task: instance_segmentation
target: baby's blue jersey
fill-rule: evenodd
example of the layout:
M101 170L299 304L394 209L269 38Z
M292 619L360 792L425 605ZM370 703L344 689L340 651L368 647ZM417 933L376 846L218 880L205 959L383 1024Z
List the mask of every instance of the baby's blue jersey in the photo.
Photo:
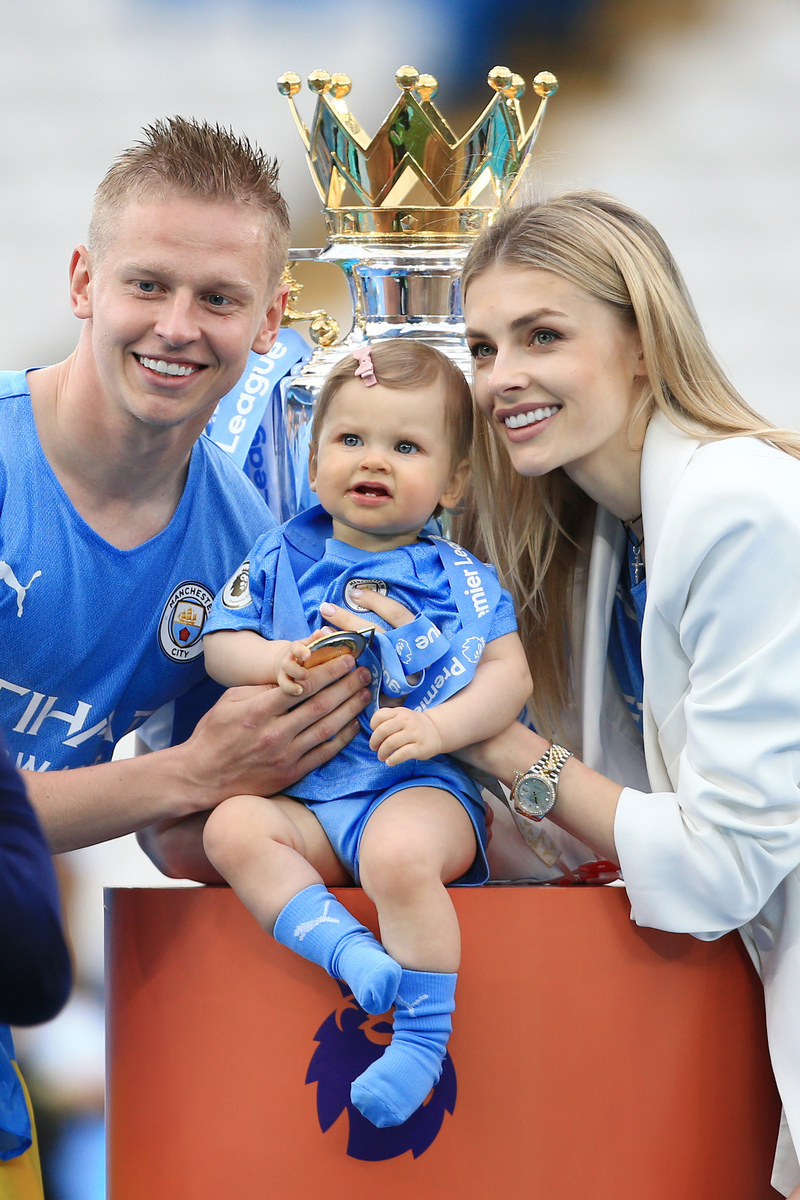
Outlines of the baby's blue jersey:
M275 525L270 513L246 477L203 435L194 447L183 495L168 526L145 544L123 551L106 542L78 514L58 481L39 444L25 372L0 372L0 722L5 728L12 760L21 767L40 771L81 766L108 760L118 739L139 725L155 710L194 689L186 711L176 714L180 741L213 698L203 666L201 635L213 598L256 537Z
M290 599L278 579L278 561L282 546L287 546L304 615L312 632L323 624L318 607L324 600L358 612L350 595L353 584L366 580L416 614L424 613L448 640L455 637L462 625L446 571L433 542L424 536L414 544L379 553L360 551L333 538L331 518L318 506L259 539L249 558L216 600L205 632L223 629L251 629L268 638L298 638L307 632L301 628L290 628ZM337 798L347 791L387 788L419 771L466 778L453 761L442 756L419 763L413 762L390 768L368 748L369 724L362 716L362 732L329 763L310 774L290 789L292 796L318 800ZM502 590L487 639L493 640L517 629L511 595ZM364 614L364 621L392 628L370 611Z

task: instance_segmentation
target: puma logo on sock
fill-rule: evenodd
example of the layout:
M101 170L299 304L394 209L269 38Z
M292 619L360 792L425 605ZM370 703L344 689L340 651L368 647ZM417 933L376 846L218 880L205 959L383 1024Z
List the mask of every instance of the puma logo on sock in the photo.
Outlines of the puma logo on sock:
M418 1005L429 998L429 994L422 994L416 998L413 1002L409 1003L405 1002L398 995L395 1000L395 1006L400 1006L407 1010L409 1015L414 1018L417 1015L414 1010Z
M324 923L328 923L337 924L341 923L339 918L329 917L328 912L332 901L328 900L325 903L322 915L312 920L300 924L293 930L293 936L300 941L304 940L305 936L312 931L318 926Z

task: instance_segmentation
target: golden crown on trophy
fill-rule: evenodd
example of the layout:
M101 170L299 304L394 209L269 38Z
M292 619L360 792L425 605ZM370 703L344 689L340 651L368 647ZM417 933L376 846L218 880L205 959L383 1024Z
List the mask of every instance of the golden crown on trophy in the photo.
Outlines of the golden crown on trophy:
M317 100L311 128L303 122L293 100L303 86L300 77L291 71L279 76L277 90L287 98L306 150L311 173L326 210L330 232L336 235L462 236L477 233L498 204L509 204L518 187L542 122L547 102L559 85L554 75L544 70L532 82L541 103L526 131L519 102L526 88L523 78L503 66L494 67L487 79L495 94L472 128L459 140L433 103L439 86L435 78L404 65L394 75L402 94L371 140L345 103L352 86L349 76L314 70L306 82ZM490 187L495 203L479 208L474 203Z

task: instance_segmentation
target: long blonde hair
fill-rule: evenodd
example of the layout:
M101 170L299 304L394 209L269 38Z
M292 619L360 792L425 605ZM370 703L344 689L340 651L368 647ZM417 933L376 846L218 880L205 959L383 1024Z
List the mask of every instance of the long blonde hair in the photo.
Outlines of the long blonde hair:
M644 424L657 409L691 435L714 439L736 436L758 436L800 459L800 434L773 427L748 406L729 382L707 343L683 279L663 239L646 219L615 199L593 190L568 193L522 208L507 210L478 240L467 257L462 278L462 295L466 297L472 282L491 267L530 268L551 271L613 307L622 319L637 326L648 377L631 421ZM471 502L456 531L459 538L496 565L503 581L513 595L535 685L535 706L540 723L552 731L570 697L568 614L577 561L589 538L595 505L559 468L538 479L518 476L485 420L476 420Z

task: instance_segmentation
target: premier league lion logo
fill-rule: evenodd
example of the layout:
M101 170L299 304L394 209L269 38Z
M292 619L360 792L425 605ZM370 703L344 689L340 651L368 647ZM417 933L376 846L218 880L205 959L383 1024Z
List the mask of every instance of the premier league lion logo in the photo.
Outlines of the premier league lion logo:
M305 1083L317 1083L317 1112L321 1129L325 1133L346 1109L349 1126L347 1156L364 1161L380 1161L397 1157L410 1150L415 1158L426 1151L436 1138L442 1126L445 1112L453 1113L457 1094L456 1073L449 1055L445 1056L441 1077L422 1106L403 1124L397 1127L380 1129L371 1124L350 1102L350 1087L353 1080L382 1054L391 1037L391 1024L383 1017L372 1017L363 1010L346 987L339 983L345 999L338 1009L327 1017L314 1036L318 1046L311 1059Z

